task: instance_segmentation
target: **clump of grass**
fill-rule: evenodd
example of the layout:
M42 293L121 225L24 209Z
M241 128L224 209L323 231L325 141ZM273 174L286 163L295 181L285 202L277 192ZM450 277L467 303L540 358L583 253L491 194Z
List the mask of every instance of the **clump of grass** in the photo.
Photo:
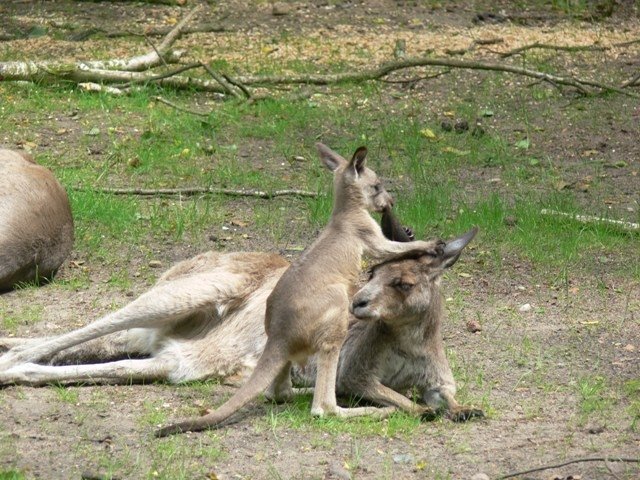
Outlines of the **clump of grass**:
M586 376L579 379L577 383L578 393L580 397L579 409L581 414L584 418L594 414L602 414L612 406L612 399L610 395L610 387L606 379L601 376Z
M54 385L53 389L56 395L61 402L76 405L79 401L79 394L76 388L61 385Z
M154 443L150 451L151 457L151 466L148 471L149 478L172 479L189 479L205 476L208 466L224 457L225 453L222 449L219 436L214 432L204 432L199 435L195 445L192 439L182 435L171 436Z
M26 476L22 473L16 470L9 470L5 471L0 471L0 480L22 480L26 479Z
M0 306L0 314L2 329L7 332L14 334L18 331L19 327L34 324L40 321L44 311L44 308L40 305L24 305L18 311L10 310Z
M318 418L311 415L311 403L312 399L310 395L298 395L292 402L287 404L283 410L278 406L269 406L268 411L268 418L267 422L269 429L275 432L280 429L287 428L312 432L319 431L334 434L348 434L356 437L373 436L393 437L397 436L408 437L420 426L420 419L402 412L396 412L386 419L382 420L366 416L347 419L334 417L326 417Z
M628 411L631 417L631 425L630 427L633 432L640 430L640 378L627 381L624 385L624 391L630 400L630 404L628 408Z

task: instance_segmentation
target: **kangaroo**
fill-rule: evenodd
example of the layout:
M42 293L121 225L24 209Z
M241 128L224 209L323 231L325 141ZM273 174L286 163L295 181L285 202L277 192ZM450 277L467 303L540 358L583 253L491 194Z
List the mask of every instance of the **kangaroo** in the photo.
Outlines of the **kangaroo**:
M0 372L0 385L17 384L34 386L63 382L124 383L162 380L176 383L216 377L226 383L238 384L251 372L265 345L264 319L266 299L270 290L288 266L288 261L278 255L265 253L234 253L218 254L209 252L177 264L163 275L155 286L135 302L106 317L110 323L120 323L121 331L75 345L78 330L66 335L67 340L51 358L39 358L44 364L33 363L38 356L36 346L51 339L0 338L0 351L8 349L29 353L26 347L33 347L27 361ZM460 421L484 415L480 410L458 405L455 399L455 384L445 355L439 328L444 316L440 294L440 274L455 263L463 249L476 233L472 230L461 237L437 246L437 256L416 255L372 267L369 280L354 296L350 308L352 315L346 339L341 350L337 375L337 391L340 396L359 398L381 405L392 406L428 418L437 411L443 411L453 420ZM235 283L223 296L215 289L205 293L200 302L186 296L188 282L195 286L209 272L223 281L231 275L241 272L246 280ZM293 380L297 387L313 387L316 369L313 357L305 368L293 368ZM160 304L165 308L164 317L159 311L152 326L139 329L139 317ZM397 232L384 231L387 237L406 238L410 236L396 224ZM189 301L202 307L176 317L177 312L189 311L179 305ZM416 389L418 406L403 393ZM388 225L390 212L384 212L383 223Z
M484 415L482 411L471 407L461 406L455 400L456 386L445 353L440 330L444 314L440 289L440 279L443 272L457 261L463 249L475 236L477 229L473 229L464 235L449 242L439 242L435 255L414 255L378 265L371 269L369 281L353 297L350 308L351 313L357 320L350 325L348 335L340 353L336 389L339 396L354 396L382 405L396 406L408 412L428 416L444 409L453 420L460 421ZM295 384L308 384L313 373L313 363L308 371L294 370ZM427 410L408 399L403 393L416 388L420 403L429 407L432 411Z
M66 192L48 169L35 163L31 156L24 152L0 149L0 291L8 290L22 282L30 282L51 279L70 252L73 244L73 220Z
M323 144L317 143L321 161L334 173L334 206L329 223L308 249L279 279L266 301L265 328L267 339L264 351L248 381L224 404L208 415L161 428L156 433L156 437L187 431L197 431L221 425L240 409L268 388L267 396L282 401L292 396L291 369L293 362L303 364L312 355L316 354L317 370L311 413L318 416L333 415L342 417L376 414L386 416L391 410L374 407L362 407L347 409L338 406L335 392L336 376L340 350L347 334L348 322L349 294L360 272L362 256L366 253L377 260L388 260L415 251L434 253L437 243L418 241L405 243L388 240L369 212L382 212L392 206L392 200L375 173L365 165L367 152L365 147L357 148L350 162Z

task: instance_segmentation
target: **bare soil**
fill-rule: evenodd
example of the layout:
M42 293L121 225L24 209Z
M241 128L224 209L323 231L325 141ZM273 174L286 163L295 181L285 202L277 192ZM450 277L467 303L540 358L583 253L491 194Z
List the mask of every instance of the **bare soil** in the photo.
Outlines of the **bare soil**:
M294 429L268 423L266 405L254 405L241 423L211 434L188 434L175 452L163 454L151 435L153 426L142 418L157 410L175 420L179 405L190 404L196 409L220 403L234 389L215 385L210 396L195 389L165 385L89 386L69 388L76 396L66 401L56 388L7 387L0 392L0 470L20 470L29 478L64 479L87 477L104 478L166 478L163 468L183 464L186 478L439 478L468 479L480 471L493 478L505 473L583 457L640 457L640 433L629 408L632 399L622 393L625 382L640 379L640 285L632 279L611 275L606 266L617 259L596 259L561 285L520 259L505 256L499 268L482 260L490 245L479 244L461 259L458 272L446 277L443 290L450 310L444 334L465 395L489 407L487 419L458 425L445 420L421 424L409 434L357 437L313 428ZM530 10L514 10L509 1L472 8L472 2L424 2L380 1L325 1L284 3L284 15L274 15L271 2L225 2L213 9L227 32L193 35L181 40L182 45L213 52L247 72L289 58L315 59L321 69L329 51L357 67L388 59L396 38L406 38L408 55L467 48L474 39L500 37L505 41L490 48L506 51L535 41L563 44L617 43L639 38L639 14L631 2L621 2L613 17L595 23L578 20L545 6ZM551 159L568 189L588 178L597 178L579 200L586 206L606 203L614 217L636 222L640 192L639 167L640 105L637 99L613 95L593 99L603 118L567 118L562 103L550 110L530 104L537 156ZM128 39L69 41L68 37L92 29L141 31L153 25L170 25L185 12L184 8L128 2L41 2L7 1L0 4L0 33L17 37L37 26L46 27L48 35L0 44L35 58L88 58L97 50L117 56L148 49L145 44ZM133 286L125 293L107 285L108 272L98 259L82 258L92 277L90 289L82 290L41 288L14 291L0 297L4 311L21 310L26 303L41 311L42 322L19 328L18 335L54 334L83 324L125 303L149 287L147 281L132 275ZM397 93L423 96L438 119L450 98L452 81L459 98L472 93L480 73L458 72L405 90L400 86L389 86L389 109ZM640 477L640 466L628 463L589 462L528 474L519 478L603 479ZM154 242L148 246L165 267L204 248L219 247L208 236L190 245ZM639 71L638 48L610 49L593 68L595 73ZM522 125L513 96L504 92L502 115L488 120L488 127L516 141ZM605 405L591 415L581 413L580 379L597 377L606 380ZM247 227L248 241L235 236L221 247L225 249L283 250L285 246L262 240L259 232ZM501 171L488 165L484 171L469 171L468 194L483 196L487 186L477 178L492 179ZM69 138L63 147L55 139L55 127L38 122L43 149L84 148ZM476 14L488 12L516 15L521 20L498 23L477 20ZM306 245L315 232L297 232L293 244ZM466 328L467 320L479 320L484 330L473 335ZM14 148L13 132L0 132L0 142ZM271 49L269 39L286 35L292 39ZM251 201L232 200L241 209L251 209ZM508 185L494 184L496 189L515 196ZM526 80L514 78L514 88L526 88ZM265 153L270 145L248 145ZM527 313L519 310L524 303L533 306ZM599 164L588 161L598 151ZM66 265L60 273L62 279L72 266Z

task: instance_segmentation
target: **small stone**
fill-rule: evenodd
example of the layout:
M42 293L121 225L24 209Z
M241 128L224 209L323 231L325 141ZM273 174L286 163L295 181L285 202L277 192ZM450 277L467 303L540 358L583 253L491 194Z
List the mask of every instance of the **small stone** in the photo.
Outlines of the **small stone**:
M158 268L162 266L162 262L157 260L151 260L148 265L149 265L150 268Z
M467 330L472 333L482 332L482 327L478 321L474 320L469 320L466 324Z
M351 479L351 475L349 472L336 462L332 462L329 466L327 470L325 478L330 479L349 480Z
M532 310L532 306L528 303L520 306L518 310L520 311L518 312L524 313L528 312Z
M272 15L277 16L281 16L288 15L291 11L291 6L287 4L282 2L277 2L279 3L274 3L272 7Z
M457 133L462 133L469 130L469 125L467 121L462 119L457 119L454 125L454 128Z
M518 221L516 217L509 215L508 215L504 217L503 221L506 226L511 226L511 227L516 225Z
M127 163L129 167L135 168L140 166L140 159L137 157L133 157L129 159L128 159Z
M412 463L414 460L414 456L410 454L395 454L397 455L393 455L393 459L394 463L401 464L405 464Z
M487 474L481 473L476 473L478 474L474 474L471 478L471 480L490 480L490 478Z
M443 120L441 123L441 129L444 131L449 132L453 130L453 126L451 122L447 120Z

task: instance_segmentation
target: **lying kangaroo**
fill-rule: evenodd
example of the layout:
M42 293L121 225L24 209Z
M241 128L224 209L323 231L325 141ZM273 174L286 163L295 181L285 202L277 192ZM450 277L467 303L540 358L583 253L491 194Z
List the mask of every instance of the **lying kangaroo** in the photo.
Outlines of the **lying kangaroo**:
M349 294L359 275L363 253L367 253L376 260L387 260L409 252L436 253L437 242L418 241L407 243L390 241L384 237L380 227L370 215L371 211L381 212L392 206L392 200L373 171L365 166L367 150L363 147L357 148L350 162L321 143L317 145L321 160L334 174L334 206L328 225L303 255L281 276L267 300L265 322L267 337L265 348L249 380L224 404L208 415L165 427L156 432L157 437L185 431L198 431L221 424L268 388L267 396L279 400L292 396L291 373L292 363L304 364L310 356L316 354L317 372L311 412L315 415L352 416L370 414L387 415L389 411L376 407L342 408L337 405L335 390L337 369L341 347L347 335L348 321Z
M73 240L73 221L66 192L49 170L36 164L30 156L24 152L0 149L0 291L7 290L21 282L31 282L51 278L71 251Z
M32 363L47 360L36 347L54 339L0 338L0 350L12 349L6 356L20 351L23 361L0 373L0 385L21 384L34 386L60 382L129 383L133 381L165 380L173 383L214 378L230 383L238 383L252 370L265 345L264 318L266 299L276 281L288 267L287 261L273 253L220 253L209 252L177 264L163 275L155 286L132 303L86 327L58 337L58 349L50 353L50 364ZM445 269L453 265L474 234L473 230L461 237L438 245L435 256L425 255L383 263L373 268L370 279L354 297L350 307L353 315L341 352L337 378L337 391L343 396L362 398L381 405L392 405L412 413L422 413L424 409L403 395L407 390L416 389L418 401L435 410L442 409L455 421L483 415L481 411L459 406L455 400L455 384L444 351L440 330L444 315L440 292L440 278ZM293 377L297 386L312 386L316 377L313 359L304 369L294 368ZM87 341L100 331L112 331L116 323L121 331ZM401 229L394 233L385 231L385 235L410 240ZM215 286L208 291L197 288L204 279ZM221 286L230 278L236 279L222 292ZM146 317L153 310L153 318Z

